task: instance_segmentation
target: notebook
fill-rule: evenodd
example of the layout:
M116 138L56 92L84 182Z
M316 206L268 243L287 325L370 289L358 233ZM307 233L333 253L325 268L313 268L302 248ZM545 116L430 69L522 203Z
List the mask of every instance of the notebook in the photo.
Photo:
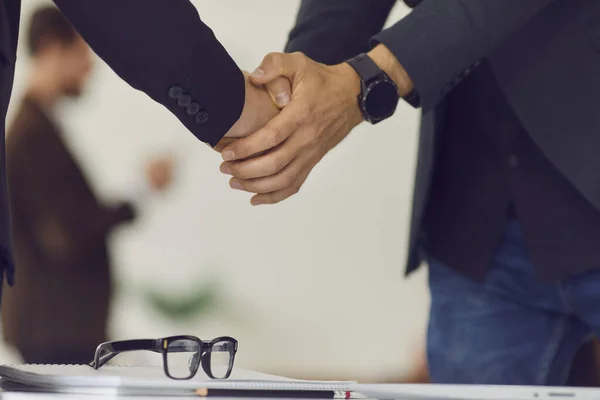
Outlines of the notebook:
M96 394L141 395L145 394L162 395L188 395L197 389L252 390L315 391L332 392L336 394L332 397L345 397L354 382L297 380L238 368L234 368L230 378L223 380L210 379L200 370L194 378L187 380L174 380L165 376L162 365L127 366L107 365L97 370L85 365L43 365L26 364L22 365L0 365L1 386L4 390L37 391L50 393L81 394Z

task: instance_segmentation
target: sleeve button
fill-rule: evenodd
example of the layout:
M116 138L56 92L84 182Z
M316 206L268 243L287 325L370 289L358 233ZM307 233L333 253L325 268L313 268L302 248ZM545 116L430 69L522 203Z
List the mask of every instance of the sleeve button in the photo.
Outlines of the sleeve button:
M192 102L187 106L186 111L188 115L196 115L200 110L200 106L198 103Z
M168 96L172 99L179 99L183 94L183 89L181 86L175 85L170 88L168 92Z
M209 117L209 113L205 110L202 110L197 113L195 118L195 122L199 124L204 124L208 121Z

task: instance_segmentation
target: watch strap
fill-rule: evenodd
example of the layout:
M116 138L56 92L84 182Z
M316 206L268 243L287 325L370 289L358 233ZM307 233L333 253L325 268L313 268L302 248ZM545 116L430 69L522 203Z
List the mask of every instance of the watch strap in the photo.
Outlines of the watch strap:
M367 54L363 53L357 56L350 59L346 61L350 66L352 66L361 78L362 81L366 83L370 81L378 76L383 73L383 72L371 58Z

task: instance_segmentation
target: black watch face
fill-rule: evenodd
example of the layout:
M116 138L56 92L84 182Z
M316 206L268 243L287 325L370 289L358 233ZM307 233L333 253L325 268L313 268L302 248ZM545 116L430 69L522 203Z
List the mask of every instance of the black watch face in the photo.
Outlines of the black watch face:
M399 101L399 94L396 86L393 82L386 80L381 80L373 83L369 86L365 94L364 103L364 107L370 119L375 121L387 118L393 114Z

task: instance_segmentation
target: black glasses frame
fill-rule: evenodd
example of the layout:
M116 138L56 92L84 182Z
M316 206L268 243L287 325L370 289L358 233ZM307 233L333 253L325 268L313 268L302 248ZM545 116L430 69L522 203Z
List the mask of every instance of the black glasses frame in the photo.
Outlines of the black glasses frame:
M106 342L99 345L95 352L94 359L88 365L94 369L98 369L115 357L121 353L132 351L150 351L162 354L164 372L169 378L177 380L187 380L193 378L197 373L200 364L208 377L212 379L227 379L231 374L238 347L238 341L231 337L225 336L219 337L207 342L200 339L194 336L182 335L166 337L157 339L140 339ZM177 349L168 346L171 342L185 340L194 342L198 344L199 353L192 356L193 362L190 366L191 371L190 376L181 378L172 376L169 371L167 358L168 354L177 352ZM225 376L219 378L215 378L211 370L211 356L213 351L224 351L229 351L230 355L229 364ZM182 348L181 351L189 351L189 348ZM230 348L224 348L224 344Z

